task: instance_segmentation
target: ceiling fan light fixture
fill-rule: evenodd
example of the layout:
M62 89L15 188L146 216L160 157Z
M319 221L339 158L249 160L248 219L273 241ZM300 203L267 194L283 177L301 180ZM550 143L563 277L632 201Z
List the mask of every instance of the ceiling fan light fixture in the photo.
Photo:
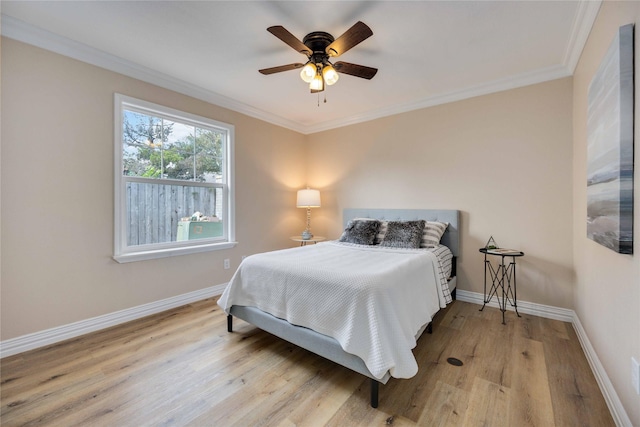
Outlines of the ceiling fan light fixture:
M340 61L335 63L335 67L328 60L340 56L373 35L372 31L364 22L358 21L337 39L327 32L319 31L308 33L301 41L282 26L278 25L267 28L267 31L298 52L305 55L307 60L304 64L298 62L280 66L257 70L263 75L267 75L301 68L300 76L303 81L309 84L312 93L324 91L326 86L336 84L340 77L337 70L341 73L370 80L377 73L378 69Z
M311 62L307 62L307 63L302 69L300 73L300 76L303 81L307 83L311 83L317 73L316 65Z
M327 85L329 85L329 86L334 84L338 81L339 77L338 73L336 71L331 64L326 64L328 65L325 65L322 72L323 74L324 79Z

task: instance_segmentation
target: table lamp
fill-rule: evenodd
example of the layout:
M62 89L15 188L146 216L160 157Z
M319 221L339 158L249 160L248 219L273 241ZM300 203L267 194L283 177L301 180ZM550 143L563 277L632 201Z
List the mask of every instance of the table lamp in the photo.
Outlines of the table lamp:
M320 194L319 190L316 190L307 188L302 190L298 190L297 195L297 208L307 208L307 224L306 229L302 232L301 236L303 240L309 240L314 236L311 232L310 226L311 208L316 208L321 206Z

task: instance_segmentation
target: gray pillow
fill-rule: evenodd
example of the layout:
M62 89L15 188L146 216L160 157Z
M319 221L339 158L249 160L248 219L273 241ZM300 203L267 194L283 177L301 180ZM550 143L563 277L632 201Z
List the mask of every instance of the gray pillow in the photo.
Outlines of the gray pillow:
M389 221L387 224L387 230L383 240L379 245L385 247L408 248L420 248L425 224L425 220L419 220L415 221Z
M380 222L376 220L350 220L339 240L341 242L368 245L373 245L380 226Z

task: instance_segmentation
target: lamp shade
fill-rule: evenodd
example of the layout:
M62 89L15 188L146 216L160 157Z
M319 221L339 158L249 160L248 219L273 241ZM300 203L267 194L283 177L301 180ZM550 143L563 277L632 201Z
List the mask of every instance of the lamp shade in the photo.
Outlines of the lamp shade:
M309 189L305 189L297 191L297 208L313 208L320 207L321 205L320 193L319 190Z
M307 83L311 83L311 82L317 73L317 69L315 64L308 62L302 69L300 75L303 81Z
M331 85L335 84L338 80L339 76L335 69L330 65L332 64L327 64L323 69L323 76L325 81L327 85Z
M324 81L322 75L319 73L314 76L314 77L310 83L310 89L314 91L320 91L324 90Z

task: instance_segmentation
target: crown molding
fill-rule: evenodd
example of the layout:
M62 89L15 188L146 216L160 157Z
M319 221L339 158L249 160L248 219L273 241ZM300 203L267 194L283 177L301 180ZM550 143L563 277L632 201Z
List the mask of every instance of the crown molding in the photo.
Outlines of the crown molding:
M304 133L305 127L295 122L259 109L157 71L131 62L76 41L63 37L3 14L1 18L1 32L3 36L69 57L102 68L121 74L213 104L289 129L299 132Z
M602 0L589 0L585 1L580 1L578 7L572 26L569 42L567 46L567 50L563 59L563 63L573 76L574 72L581 55L602 3Z
M601 5L602 0L582 0L579 4L572 26L569 42L561 65L554 66L500 79L442 94L431 96L417 102L399 104L313 125L304 125L235 100L184 81L123 59L23 22L3 14L0 29L3 36L35 46L152 84L225 108L307 135L415 110L462 100L570 76L574 71Z
M420 109L458 101L475 97L517 88L570 76L571 74L566 67L559 65L500 79L442 94L434 95L417 102L401 104L369 111L359 115L333 121L325 122L307 127L307 133L314 133L354 124Z

